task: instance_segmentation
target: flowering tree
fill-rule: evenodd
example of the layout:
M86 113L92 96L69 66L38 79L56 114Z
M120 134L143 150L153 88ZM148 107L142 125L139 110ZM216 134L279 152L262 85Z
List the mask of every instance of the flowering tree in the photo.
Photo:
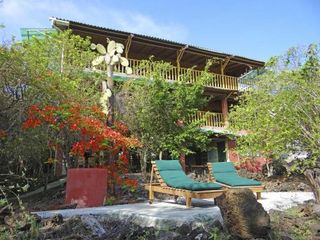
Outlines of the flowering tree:
M35 178L46 180L49 173L43 169L50 169L51 163L55 161L58 147L62 150L70 166L73 164L69 156L69 151L75 156L80 156L86 151L91 151L102 162L103 157L97 152L108 151L114 155L116 160L114 164L118 166L120 162L126 162L130 139L126 137L126 133L122 132L117 128L121 125L116 123L111 127L104 126L103 115L99 107L95 106L101 96L99 89L101 82L105 80L105 74L93 71L87 71L88 64L98 56L97 52L92 51L90 39L85 39L67 32L49 34L40 39L33 38L29 40L0 47L0 157L6 164L0 165L0 172L13 172L19 174L23 171L26 175Z
M116 161L109 164L104 163L103 159L100 159L98 166L107 168L112 183L129 185L134 184L132 181L125 180L121 176L128 172L128 149L134 147L138 146L139 142L136 138L127 137L128 131L127 127L123 123L116 122L113 129L105 124L105 115L98 106L81 106L78 104L71 104L69 103L58 106L48 105L41 107L34 105L29 108L27 118L23 125L23 129L33 129L44 125L52 137L47 144L49 149L54 149L66 141L70 140L70 136L73 136L73 141L70 149L66 149L75 156L84 156L86 151L91 151L93 155L98 155L102 151L108 151L115 157Z

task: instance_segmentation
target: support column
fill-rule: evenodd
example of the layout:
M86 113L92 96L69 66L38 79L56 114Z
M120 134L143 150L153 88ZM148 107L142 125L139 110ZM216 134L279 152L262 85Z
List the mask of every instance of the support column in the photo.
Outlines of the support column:
M188 45L185 45L185 46L178 50L177 52L177 56L176 61L177 69L178 73L177 71L178 77L180 74L180 62L183 56L185 51L188 47Z
M228 97L224 97L221 102L222 106L222 112L224 120L225 127L228 127L229 124L228 119L228 103L227 101Z
M224 62L221 62L220 67L220 74L222 75L226 74L224 73L225 71L225 69L228 64L233 56L231 56L227 57L227 58L222 61Z
M130 34L127 39L126 43L125 52L125 58L129 59L128 58L128 56L132 41L132 39L134 35L132 34Z

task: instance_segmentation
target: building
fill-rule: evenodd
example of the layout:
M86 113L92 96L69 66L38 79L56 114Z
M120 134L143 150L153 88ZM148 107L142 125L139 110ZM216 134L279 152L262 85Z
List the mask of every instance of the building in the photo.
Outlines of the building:
M264 66L264 62L230 54L217 52L202 48L153 37L110 29L72 21L56 18L51 18L53 27L62 31L67 29L71 29L73 33L83 37L90 36L93 43L104 43L108 38L124 44L125 48L125 57L129 59L129 65L133 68L138 65L141 60L147 59L152 55L157 60L162 60L170 63L175 66L173 71L167 75L167 80L177 80L180 74L186 72L189 68L193 67L191 81L196 81L201 72L204 68L208 59L215 59L217 64L213 65L210 70L214 75L212 81L205 86L205 94L212 97L207 107L195 115L194 119L202 119L207 111L206 117L203 129L212 132L212 141L210 151L203 153L198 153L193 156L187 157L187 165L196 167L203 164L207 161L211 162L218 161L238 161L238 156L233 149L236 143L228 135L224 130L228 123L228 114L230 105L235 104L235 97L245 90L246 85L241 81L241 77L252 70L260 68ZM122 76L126 73L120 68L115 72L115 76Z

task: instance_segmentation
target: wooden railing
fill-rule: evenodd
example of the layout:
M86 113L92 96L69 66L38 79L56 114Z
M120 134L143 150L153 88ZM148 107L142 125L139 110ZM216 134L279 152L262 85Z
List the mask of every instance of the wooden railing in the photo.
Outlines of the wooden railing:
M225 127L225 122L224 117L222 113L218 113L201 111L198 111L191 117L191 121L200 121L200 120L204 121L203 126L204 127L212 127L221 128Z
M183 76L187 76L188 82L191 83L195 83L200 77L204 73L203 71L187 68L179 68L174 66L168 70L163 72L163 77L167 80L175 81L180 79ZM212 78L204 84L207 87L219 89L232 90L238 91L239 89L238 78L236 77L218 74L212 73ZM150 71L145 68L140 68L141 60L132 59L128 59L129 61L129 65L133 70L133 75L136 76L146 77ZM122 65L117 65L113 67L115 73L125 73L125 69ZM106 70L106 66L100 64L98 68L100 70Z

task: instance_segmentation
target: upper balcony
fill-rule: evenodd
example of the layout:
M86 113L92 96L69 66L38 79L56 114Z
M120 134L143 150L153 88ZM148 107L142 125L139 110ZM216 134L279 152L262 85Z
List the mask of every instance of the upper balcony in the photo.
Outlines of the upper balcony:
M208 60L212 59L216 62L211 68L213 73L211 81L205 85L209 90L226 91L238 91L247 87L247 84L239 83L239 77L252 70L260 68L264 66L264 62L236 55L219 52L204 48L160 38L133 33L121 31L63 19L53 17L51 20L53 27L62 31L69 29L74 34L84 37L90 36L92 43L98 43L105 44L107 38L123 44L125 48L123 56L130 60L130 65L134 70L134 77L144 76L143 72L137 70L140 61L135 59L149 59L150 56L154 56L154 59L170 63L173 65L187 67L183 68L174 67L171 71L166 74L165 79L175 81L187 72L191 75L190 80L191 83L198 81L203 69L204 69ZM115 73L120 75L124 73L124 69L117 66ZM195 69L190 70L191 66L196 66L197 70Z
M197 111L192 117L191 115L191 120L192 122L197 121L202 121L202 125L200 125L204 128L211 129L222 130L227 127L228 123L225 116L224 117L223 113L212 112L204 111Z
M239 78L236 77L212 73L212 79L204 86L206 87L215 89L235 91L239 91ZM196 83L204 71L197 70L189 68L186 68L173 66L170 70L164 73L164 78L169 81L174 81L178 80L182 76L188 74L190 79L188 83ZM133 70L133 77L146 77L147 73L146 71L139 69L139 67L141 60L132 59L128 59L129 61L129 65ZM114 74L119 75L125 74L125 68L119 64L114 67ZM101 66L97 67L101 70L106 70L106 66L101 65Z

